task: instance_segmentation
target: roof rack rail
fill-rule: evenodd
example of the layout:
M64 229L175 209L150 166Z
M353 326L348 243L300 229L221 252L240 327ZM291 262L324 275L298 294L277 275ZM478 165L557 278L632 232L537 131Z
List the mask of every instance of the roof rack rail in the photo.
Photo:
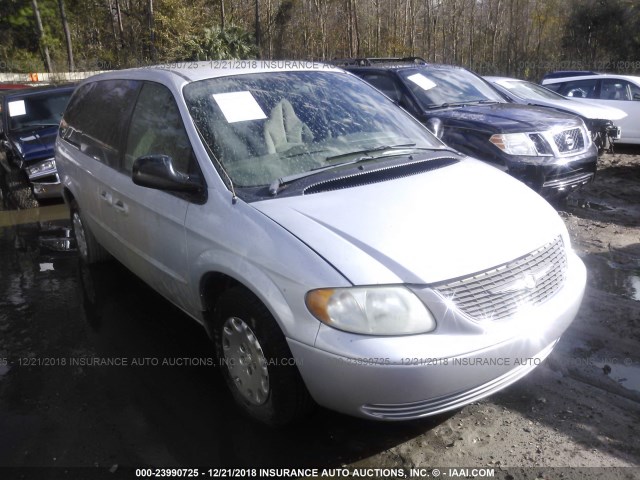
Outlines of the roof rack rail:
M593 75L598 75L598 72L593 71L589 70L566 70L564 71L554 71L546 73L543 77L543 80L548 79L563 78L576 76Z
M346 66L372 66L375 64L393 64L404 63L427 64L427 61L421 57L413 56L408 57L373 57L351 58L339 59L335 58L327 62L339 66L341 65Z

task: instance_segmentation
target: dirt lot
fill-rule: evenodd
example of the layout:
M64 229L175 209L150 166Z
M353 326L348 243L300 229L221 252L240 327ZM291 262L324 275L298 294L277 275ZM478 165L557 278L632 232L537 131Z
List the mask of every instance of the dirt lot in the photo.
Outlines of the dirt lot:
M564 205L557 206L572 236L573 246L588 267L588 286L580 312L556 349L542 367L512 387L484 401L471 405L419 436L365 461L369 464L413 466L493 466L511 475L518 471L530 474L536 471L521 467L636 467L640 465L640 305L640 156L635 149L618 147L616 154L605 154L600 160L597 180L586 188L573 194ZM606 470L560 471L566 477L583 478L591 474L605 479L616 475L640 475L640 469ZM558 478L559 471L546 473L545 478Z
M76 265L74 252L64 252L67 229L64 206L49 206L37 211L0 212L0 357L11 362L0 366L0 478L44 478L41 471L29 472L26 467L97 467L134 478L131 467L226 467L401 468L408 476L412 469L424 469L419 477L428 478L433 467L491 468L494 478L640 478L640 214L640 150L620 150L602 157L596 182L571 197L566 205L558 207L571 233L575 248L589 268L588 290L578 316L548 360L527 377L498 394L447 415L407 424L382 424L353 419L321 410L305 423L284 431L265 430L237 415L217 373L203 368L118 368L16 365L17 359L78 355L158 357L206 357L210 350L200 330L122 268L114 264L88 274ZM94 478L94 472L62 470L65 478ZM473 478L475 473L462 471L457 476Z

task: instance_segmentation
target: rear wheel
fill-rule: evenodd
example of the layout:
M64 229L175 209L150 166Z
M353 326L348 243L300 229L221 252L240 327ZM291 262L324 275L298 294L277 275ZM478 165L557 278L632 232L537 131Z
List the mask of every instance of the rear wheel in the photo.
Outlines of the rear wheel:
M85 222L77 203L73 201L70 206L71 212L71 221L79 255L83 262L87 264L92 264L107 260L109 256L108 252L101 246Z
M285 425L305 416L312 409L313 404L300 375L285 338L273 316L257 297L243 287L234 287L223 294L216 306L214 315L213 334L216 351L225 379L236 401L247 414L260 422L273 426Z

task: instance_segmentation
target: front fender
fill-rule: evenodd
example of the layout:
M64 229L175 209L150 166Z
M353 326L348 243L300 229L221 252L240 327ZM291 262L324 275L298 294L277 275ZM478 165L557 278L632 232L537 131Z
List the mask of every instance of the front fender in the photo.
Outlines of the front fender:
M231 278L253 292L271 312L286 337L310 345L314 343L320 323L307 309L304 301L306 293L313 288L349 286L348 281L318 254L285 229L250 205L240 201L235 204L216 202L216 194L212 193L206 205L190 207L187 223L187 239L190 265L189 280L194 289L193 308L204 321L203 313L207 306L201 294L201 284L207 274L221 274Z
M278 283L273 279L274 271L268 274L257 265L252 264L247 258L226 252L206 251L198 259L191 274L193 285L199 285L199 292L202 292L201 283L205 276L212 273L226 275L244 286L257 296L263 304L267 307L278 323L285 336L306 344L312 345L315 340L320 324L320 322L309 314L304 303L304 297L308 289L302 285L283 277L278 277ZM206 307L204 298L199 294L200 303L199 307L200 311L205 311Z

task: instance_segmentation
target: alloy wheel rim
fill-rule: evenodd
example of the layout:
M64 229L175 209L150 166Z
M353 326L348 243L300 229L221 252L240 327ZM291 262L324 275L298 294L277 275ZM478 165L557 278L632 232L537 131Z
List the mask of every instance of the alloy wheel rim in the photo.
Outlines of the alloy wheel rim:
M88 251L87 244L83 227L82 222L77 212L74 212L73 217L73 224L74 230L77 246L81 256L84 258L87 258Z
M252 330L243 320L237 317L230 317L225 321L222 331L222 344L225 364L234 385L243 398L254 405L263 405L269 397L269 375L267 367L267 361L260 343Z

